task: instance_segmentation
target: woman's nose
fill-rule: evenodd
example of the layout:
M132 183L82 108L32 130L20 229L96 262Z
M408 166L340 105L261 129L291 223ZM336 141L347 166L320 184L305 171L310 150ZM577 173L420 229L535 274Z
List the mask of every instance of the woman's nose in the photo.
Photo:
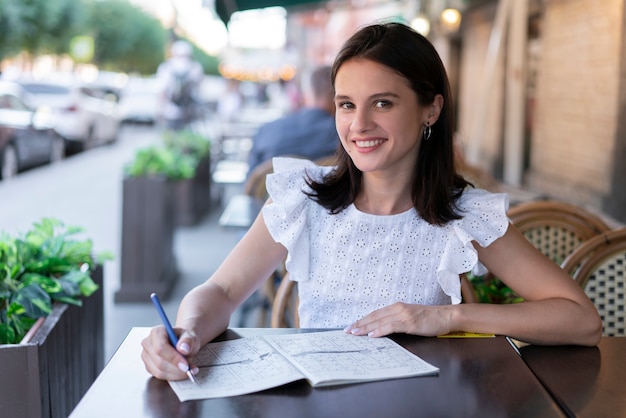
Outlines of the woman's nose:
M362 132L367 131L371 129L373 125L373 121L370 114L365 110L356 110L353 115L353 117L351 125L351 129L355 132Z

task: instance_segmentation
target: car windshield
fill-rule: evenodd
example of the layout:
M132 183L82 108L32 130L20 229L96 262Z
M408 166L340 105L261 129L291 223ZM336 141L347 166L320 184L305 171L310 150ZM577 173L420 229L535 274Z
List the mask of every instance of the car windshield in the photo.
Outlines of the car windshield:
M22 85L26 90L32 94L67 94L70 90L66 87L57 85L38 83L23 83Z

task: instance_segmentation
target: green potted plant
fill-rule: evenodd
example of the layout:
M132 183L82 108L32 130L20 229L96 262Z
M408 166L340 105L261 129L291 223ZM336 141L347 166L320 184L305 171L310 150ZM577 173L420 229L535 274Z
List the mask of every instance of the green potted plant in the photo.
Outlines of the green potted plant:
M473 288L479 303L491 303L502 304L523 302L523 298L519 296L511 289L503 283L495 276L489 273L482 275L476 275L468 271L467 277Z
M176 150L188 157L193 166L192 176L176 182L175 191L175 202L176 224L180 226L188 226L196 224L210 210L211 196L211 168L210 161L211 157L210 142L205 136L188 130L167 134L164 139L166 147Z
M175 225L180 226L189 226L198 222L208 211L210 204L210 142L203 135L187 130L173 132L168 131L164 135L163 145L150 147L138 150L133 161L126 166L125 173L127 177L163 177L174 184L174 197Z
M84 230L79 227L67 227L57 219L45 218L33 224L32 229L17 237L4 233L0 234L0 377L0 409L9 416L67 416L100 372L104 362L104 341L102 279L102 263L111 258L111 253L94 254L91 239L78 240L73 237Z
M173 234L176 226L195 224L209 208L210 196L210 143L204 136L188 131L165 133L163 144L140 149L136 152L134 159L125 166L125 176L123 185L121 287L115 294L115 302L135 302L148 301L147 296L152 292L158 292L163 298L167 298L177 278L176 260L173 251Z

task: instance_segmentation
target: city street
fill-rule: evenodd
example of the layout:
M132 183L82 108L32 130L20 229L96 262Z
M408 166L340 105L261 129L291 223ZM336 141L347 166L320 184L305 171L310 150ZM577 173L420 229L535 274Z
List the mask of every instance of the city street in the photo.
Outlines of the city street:
M160 319L147 294L145 303L114 303L114 293L119 289L121 249L121 218L123 166L133 158L135 150L161 142L160 132L157 128L143 125L131 125L123 127L117 143L74 155L55 165L42 166L19 174L16 178L9 181L0 181L0 230L13 235L27 231L33 223L44 217L58 218L67 225L84 227L85 233L76 237L93 239L95 252L110 251L115 257L113 261L106 262L104 267L105 331L105 361L107 361L133 326L151 326L159 323ZM225 230L216 225L222 208L214 203L209 214L198 225L177 228L174 245L180 276L170 299L163 301L163 306L173 322L177 306L184 293L207 278L230 250L242 233L236 230Z

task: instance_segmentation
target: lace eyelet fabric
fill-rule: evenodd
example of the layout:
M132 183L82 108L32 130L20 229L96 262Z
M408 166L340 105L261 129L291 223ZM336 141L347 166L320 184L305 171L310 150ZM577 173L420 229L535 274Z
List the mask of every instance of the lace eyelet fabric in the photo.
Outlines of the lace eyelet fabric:
M396 302L432 305L459 303L461 299L459 274L472 270L479 273L483 270L471 241L476 241L482 246L487 246L505 233L508 225L506 214L508 203L506 195L471 189L466 190L457 203L464 217L443 226L434 226L421 219L414 209L396 215L382 216L361 212L353 205L333 216L303 193L306 188L305 174L319 180L331 168L317 166L306 160L281 158L274 160L274 173L267 178L267 188L273 203L263 209L264 220L273 238L288 249L286 267L292 280L298 281L300 327L329 328L343 327L375 310Z

